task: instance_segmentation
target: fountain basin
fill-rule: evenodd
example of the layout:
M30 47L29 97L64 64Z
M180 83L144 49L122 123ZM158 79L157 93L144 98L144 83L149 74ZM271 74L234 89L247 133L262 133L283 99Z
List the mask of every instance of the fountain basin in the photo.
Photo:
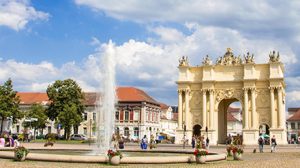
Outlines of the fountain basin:
M121 160L121 164L153 164L184 163L188 163L195 162L195 157L191 152L181 151L172 151L174 150L166 151L141 151L139 156L126 156L126 153L135 152L135 153L138 151L130 151L126 150L128 151L123 151L124 156ZM90 163L108 163L108 157L104 155L77 155L59 154L37 153L39 151L31 150L31 152L27 155L26 160L40 161L59 162L67 162ZM206 158L207 162L223 160L227 158L226 154L210 153ZM14 159L14 151L0 151L0 158ZM166 153L166 156L146 156L147 153L157 153L161 154ZM174 156L171 155L174 154Z

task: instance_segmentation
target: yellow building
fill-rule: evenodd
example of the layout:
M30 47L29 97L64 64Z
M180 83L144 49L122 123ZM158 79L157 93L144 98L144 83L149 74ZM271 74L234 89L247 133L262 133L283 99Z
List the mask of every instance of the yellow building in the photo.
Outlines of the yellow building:
M203 66L190 66L187 57L182 57L179 61L179 78L177 82L178 86L178 127L176 133L176 143L180 143L184 136L189 139L195 134L199 134L199 128L202 132L208 131L204 135L210 139L210 144L214 144L225 143L225 139L227 134L227 110L230 104L234 102L240 102L242 107L243 123L242 135L244 144L256 144L259 136L259 128L263 125L269 129L270 136L276 135L277 144L286 144L285 111L285 94L284 67L280 60L279 53L271 52L269 56L269 62L265 64L255 64L254 60L254 56L247 53L243 59L234 55L231 49L227 49L226 53L213 64L208 55L203 60Z

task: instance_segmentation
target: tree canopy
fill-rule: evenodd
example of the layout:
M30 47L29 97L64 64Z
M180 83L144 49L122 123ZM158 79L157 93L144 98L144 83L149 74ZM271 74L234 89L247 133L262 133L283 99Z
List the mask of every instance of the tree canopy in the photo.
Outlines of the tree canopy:
M36 118L38 120L36 121L31 121L31 123L25 122L24 125L26 127L32 126L31 127L35 129L33 130L40 129L44 129L46 126L48 117L47 117L46 113L46 109L43 105L39 104L33 104L30 108L26 113L26 118L28 119L32 118ZM35 131L34 132L35 134Z
M23 117L23 116L20 110L19 109L19 104L20 100L18 96L17 97L17 92L13 90L13 86L12 81L13 80L9 79L2 85L0 85L0 116L2 121L1 124L1 133L3 130L3 123L5 119L10 118L14 124L17 120Z
M47 110L47 116L52 120L56 120L56 123L60 123L65 130L65 134L66 138L69 138L72 126L76 126L81 124L82 118L82 114L84 111L84 104L83 106L84 95L81 88L79 86L74 80L70 79L65 79L67 80L58 80L53 83L54 84L48 86L47 90L47 94L51 103L49 107Z

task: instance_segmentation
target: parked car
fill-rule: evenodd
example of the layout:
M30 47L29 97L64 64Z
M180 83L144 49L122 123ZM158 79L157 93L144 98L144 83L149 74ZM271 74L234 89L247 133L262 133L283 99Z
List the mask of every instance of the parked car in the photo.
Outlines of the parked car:
M81 134L72 134L71 136L71 140L88 140L88 139L85 135Z

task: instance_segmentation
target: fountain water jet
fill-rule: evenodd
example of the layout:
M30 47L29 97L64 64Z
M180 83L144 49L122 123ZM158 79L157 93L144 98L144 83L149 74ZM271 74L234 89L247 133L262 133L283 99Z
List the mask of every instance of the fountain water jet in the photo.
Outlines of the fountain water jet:
M100 87L101 96L98 97L96 108L97 117L96 121L97 131L97 141L96 139L97 146L96 153L101 154L105 153L108 149L112 148L111 142L111 138L114 131L115 120L114 115L115 109L115 105L117 101L116 96L115 73L115 56L114 45L110 39L108 44L101 46L105 51L102 56L101 64L102 62L101 69L101 79L102 83Z

